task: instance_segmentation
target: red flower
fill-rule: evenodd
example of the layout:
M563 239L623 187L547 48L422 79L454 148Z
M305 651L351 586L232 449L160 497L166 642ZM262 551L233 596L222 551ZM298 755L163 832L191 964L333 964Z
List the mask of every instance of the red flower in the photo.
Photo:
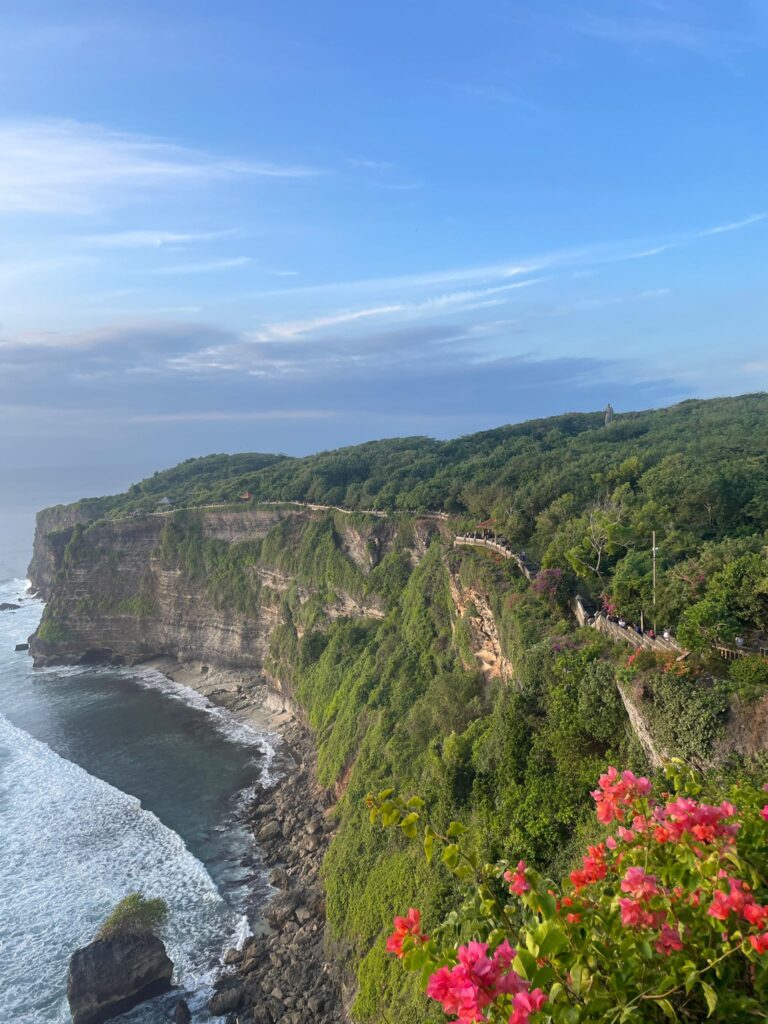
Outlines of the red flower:
M768 953L768 932L765 932L760 935L754 936L749 936L749 940L755 951L761 954Z
M529 890L530 886L525 877L526 865L524 861L520 860L514 873L509 870L503 876L505 880L509 883L509 891L521 896L524 892Z
M428 937L420 933L421 921L420 910L410 907L406 917L394 917L394 933L387 938L386 947L387 951L392 953L400 959L404 956L403 942L406 938L410 938L417 943L424 943L428 941Z
M655 946L657 952L663 955L669 955L674 951L679 951L683 949L683 944L677 929L665 924L662 927L661 932Z

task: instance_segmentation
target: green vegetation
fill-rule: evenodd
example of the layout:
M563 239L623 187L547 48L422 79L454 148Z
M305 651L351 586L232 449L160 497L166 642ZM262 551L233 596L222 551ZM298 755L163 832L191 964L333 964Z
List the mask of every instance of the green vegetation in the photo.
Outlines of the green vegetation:
M382 1008L403 1024L423 1024L425 1007L416 985L403 987L396 966L384 954L382 938L390 924L392 906L406 907L418 900L431 923L456 899L452 881L429 873L418 851L403 847L395 837L366 828L365 793L395 782L401 790L416 789L427 798L438 820L461 819L482 857L496 857L511 850L551 871L568 867L580 839L589 834L590 786L609 758L642 767L643 757L630 730L614 681L616 648L591 631L575 632L546 594L537 594L506 565L497 565L480 552L450 549L436 539L407 580L383 621L341 621L298 638L290 622L290 600L286 597L286 625L273 636L271 669L293 685L318 737L320 781L342 793L337 809L341 827L325 861L329 921L336 939L353 950L358 966L358 992L354 1012L360 1021L379 1019ZM466 583L491 595L506 649L517 669L516 685L488 684L477 670L467 670L468 641L452 638L456 614L449 593L448 566Z
M629 722L622 695L635 702L659 748L706 767L717 755L734 692L746 703L768 693L768 660L753 654L729 666L708 653L712 642L768 628L768 577L764 549L768 527L768 396L686 403L667 410L620 416L606 429L599 415L571 415L504 428L448 442L417 438L377 442L302 459L214 456L190 462L135 486L125 495L89 503L88 514L110 517L153 508L164 493L179 505L234 504L246 490L262 502L308 501L356 508L352 517L334 511L312 518L285 517L261 540L233 543L205 536L202 515L190 508L166 518L157 553L163 564L202 584L215 605L254 617L265 604L280 611L266 667L294 691L317 735L320 782L336 792L339 829L325 861L329 922L335 938L357 966L356 1019L422 1024L430 1018L416 984L406 987L382 945L394 909L420 905L428 933L456 902L455 880L429 872L418 851L366 825L365 794L391 787L423 795L439 828L456 819L467 829L464 843L484 860L523 858L551 876L569 870L579 849L596 836L590 789L609 761L634 770L647 769L645 754ZM630 620L652 608L652 531L658 540L656 614L660 624L680 625L679 637L695 651L685 663L643 652L627 662L628 651L592 630L576 628L567 603L576 589L596 601L609 600ZM428 538L419 532L408 509L445 510L458 530L492 517L496 528L546 570L532 587L513 566L479 550L453 548L435 527ZM470 626L472 607L459 619L451 597L451 575L487 597L514 680L489 682L477 669ZM93 525L73 531L63 569L101 541ZM346 596L377 609L377 618L336 618ZM386 520L362 513L373 506L402 513ZM41 630L56 638L57 622L47 614ZM751 766L731 763L729 770L747 773Z
M80 503L80 510L92 518L153 510L166 494L179 506L238 502L246 492L256 500L314 502L356 508L443 510L469 525L492 516L499 531L548 567L563 569L568 581L597 599L609 594L625 616L634 619L651 608L651 534L656 530L658 549L657 621L673 625L701 598L712 577L736 557L761 553L768 527L768 483L763 469L768 451L768 396L761 394L729 399L684 402L668 409L619 415L605 428L601 414L572 414L500 428L451 441L411 438L374 442L298 459L263 455L213 456L191 460L130 487L127 494Z
M65 625L54 618L50 615L47 615L38 627L37 634L38 639L50 644L63 643L73 639L72 631Z
M97 937L101 939L111 938L120 935L138 935L147 934L156 935L166 920L169 912L166 902L161 898L146 898L138 891L126 896L118 903L99 929Z

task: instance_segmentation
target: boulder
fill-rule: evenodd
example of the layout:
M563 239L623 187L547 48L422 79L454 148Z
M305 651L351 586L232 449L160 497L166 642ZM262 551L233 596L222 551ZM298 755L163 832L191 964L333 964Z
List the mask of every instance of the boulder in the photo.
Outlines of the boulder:
M228 987L214 994L209 1001L208 1006L209 1012L214 1016L222 1016L238 1008L242 1000L244 992L243 988L237 984L233 984Z
M15 652L25 651L29 651L29 643L20 643L15 645Z
M191 1012L187 1003L184 999L180 999L176 1005L173 1018L174 1024L191 1024L192 1018Z
M70 959L67 987L67 996L74 1024L99 1024L127 1011L139 1003L170 989L173 965L161 940L150 934L124 934L96 940L75 952Z
M5 611L17 610L21 607L19 604L4 602L0 604L0 612Z

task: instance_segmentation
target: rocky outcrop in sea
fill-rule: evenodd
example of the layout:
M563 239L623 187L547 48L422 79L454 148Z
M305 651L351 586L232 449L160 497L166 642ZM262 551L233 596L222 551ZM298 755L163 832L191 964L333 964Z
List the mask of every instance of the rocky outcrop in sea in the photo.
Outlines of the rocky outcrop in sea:
M102 1024L144 1001L170 989L174 965L168 956L162 941L152 934L121 934L98 939L75 951L70 961L67 988L67 996L74 1024Z

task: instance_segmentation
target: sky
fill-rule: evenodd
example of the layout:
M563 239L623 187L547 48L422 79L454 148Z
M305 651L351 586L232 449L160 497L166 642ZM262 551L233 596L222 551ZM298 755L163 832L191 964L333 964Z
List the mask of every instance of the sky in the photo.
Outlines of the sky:
M742 393L768 388L766 343L768 207L767 185L768 2L759 0L393 0L381 5L358 0L4 0L0 9L0 491L36 477L35 500L57 501L67 466L72 487L114 490L155 469L208 452L249 450L304 453L377 437L416 434L446 437L563 411L658 407L687 397ZM37 494L49 472L57 493Z

